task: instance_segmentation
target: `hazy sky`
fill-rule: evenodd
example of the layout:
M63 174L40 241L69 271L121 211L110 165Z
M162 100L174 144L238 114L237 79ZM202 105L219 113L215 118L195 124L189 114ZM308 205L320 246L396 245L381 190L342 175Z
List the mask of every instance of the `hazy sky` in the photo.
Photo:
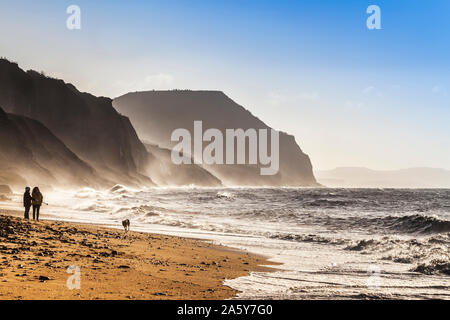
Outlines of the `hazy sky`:
M157 89L194 89L221 90L272 127L294 134L301 148L310 155L315 169L327 169L339 166L363 166L378 169L393 169L418 166L450 168L450 0L415 1L411 0L371 1L317 1L214 0L158 1L79 1L40 1L0 0L0 55L18 62L22 68L38 70L75 84L80 90L106 96L115 97L130 91ZM67 7L73 3L81 7L81 30L66 29ZM367 30L367 6L375 4L381 8L381 30Z

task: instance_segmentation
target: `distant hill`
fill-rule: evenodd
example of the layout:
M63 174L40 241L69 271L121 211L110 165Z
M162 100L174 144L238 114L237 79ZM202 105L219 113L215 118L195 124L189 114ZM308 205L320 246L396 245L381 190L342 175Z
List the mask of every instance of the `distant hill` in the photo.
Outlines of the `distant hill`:
M96 187L104 183L91 167L80 159L43 125L37 121L21 116L5 113L0 107L0 184L6 184L21 190L27 185L37 185L43 187L52 185L65 186L87 186Z
M199 120L203 121L203 130L210 128L217 128L224 133L225 129L270 129L266 124L229 98L224 93L216 91L154 91L130 93L115 99L112 104L119 112L129 117L140 138L151 142L163 148L171 149L176 143L170 141L173 130L183 127L193 133L193 122ZM222 181L226 185L308 186L317 186L312 170L312 166L309 157L304 154L296 142L294 137L285 133L280 133L280 169L278 174L273 176L260 176L260 165L204 165L202 166Z
M319 182L324 185L330 187L360 187L391 188L450 188L450 171L442 169L428 168L414 168L398 170L384 171L380 171L359 167L342 167L331 170L323 171L316 171L315 174Z

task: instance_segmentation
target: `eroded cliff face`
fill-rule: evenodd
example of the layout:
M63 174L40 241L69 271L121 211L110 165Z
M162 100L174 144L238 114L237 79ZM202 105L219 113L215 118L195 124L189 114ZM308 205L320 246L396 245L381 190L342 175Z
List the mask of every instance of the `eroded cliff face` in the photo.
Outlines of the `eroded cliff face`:
M171 134L175 129L184 128L193 133L194 121L202 121L203 129L215 128L220 130L225 137L225 129L270 129L266 124L229 98L224 93L216 91L151 91L145 92L129 93L114 100L113 105L121 113L129 117L140 138L158 145L163 148L173 148L176 143L171 141ZM208 171L218 178L226 185L281 186L318 186L312 171L312 167L309 157L304 154L296 142L294 137L285 133L280 133L280 166L278 174L271 176L264 176L260 174L261 165L202 165Z
M60 80L50 78L33 71L24 72L17 65L6 60L0 60L0 104L7 112L28 117L37 120L43 124L71 150L92 167L106 180L129 185L154 185L150 178L146 175L148 160L148 153L136 134L133 127L127 118L119 114L112 106L111 99L80 92L72 85Z
M54 135L42 124L35 120L26 117L5 113L0 107L0 184L4 183L12 186L16 189L21 189L27 185L37 185L43 187L57 186L72 187L88 186L97 187L108 184L105 180L98 176L94 169L84 162L65 146L65 144Z
M221 185L220 181L207 171L197 166L174 166L170 161L170 154L165 150L155 147L146 148L139 139L129 119L119 113L113 108L111 99L80 92L72 85L60 80L50 78L33 71L24 72L14 63L0 59L0 104L10 115L2 111L2 116L10 125L15 122L15 133L8 131L12 139L3 141L5 150L9 150L9 156L2 161L5 167L10 167L18 159L30 165L3 172L4 180L18 185L25 184L33 175L51 185L69 183L72 178L73 185L100 186L108 187L119 184L137 187L156 185L152 178L157 179L157 184L178 186L182 185L215 186ZM20 173L30 169L26 179ZM84 169L91 171L89 180L85 174ZM73 175L67 174L72 169Z

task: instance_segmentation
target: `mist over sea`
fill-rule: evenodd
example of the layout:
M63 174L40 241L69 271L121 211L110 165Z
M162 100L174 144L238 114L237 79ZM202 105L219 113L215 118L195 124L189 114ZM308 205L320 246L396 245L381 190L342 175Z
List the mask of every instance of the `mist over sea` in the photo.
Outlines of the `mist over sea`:
M324 298L328 297L359 298L366 296L384 298L447 298L450 286L450 189L354 189L298 188L151 188L143 190L133 190L119 185L107 191L96 191L92 189L82 189L75 192L55 192L46 197L52 206L43 209L43 214L51 213L53 219L104 224L110 226L120 227L120 221L126 218L131 219L131 230L152 232L206 239L222 244L268 256L272 261L280 263L279 271L271 273L253 273L247 277L226 281L227 284L242 291L240 297L263 298Z

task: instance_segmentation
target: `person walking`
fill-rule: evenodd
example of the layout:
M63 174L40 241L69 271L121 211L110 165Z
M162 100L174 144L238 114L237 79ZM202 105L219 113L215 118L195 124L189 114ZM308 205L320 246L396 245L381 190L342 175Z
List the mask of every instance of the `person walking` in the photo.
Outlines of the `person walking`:
M32 192L32 196L33 216L33 220L39 221L39 218L40 208L43 202L43 196L38 187L34 187Z
M29 214L32 203L33 198L30 193L30 187L26 187L25 190L25 192L23 198L23 203L25 210L24 214L24 218L29 220Z

